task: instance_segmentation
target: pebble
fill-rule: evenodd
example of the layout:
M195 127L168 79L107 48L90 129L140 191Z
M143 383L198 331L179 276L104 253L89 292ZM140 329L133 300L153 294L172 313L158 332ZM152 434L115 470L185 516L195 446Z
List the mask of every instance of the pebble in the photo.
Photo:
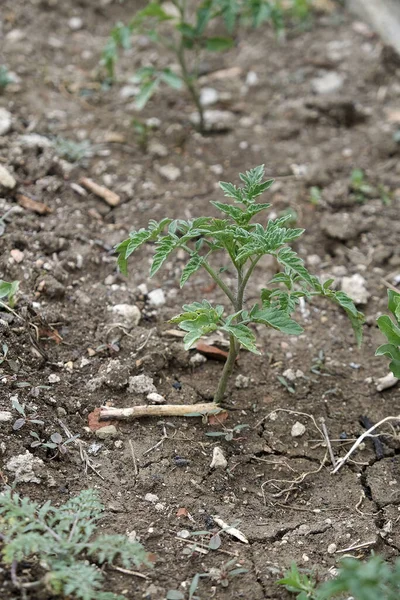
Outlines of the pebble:
M145 501L153 503L156 503L159 499L159 497L155 494L150 493L146 493L145 498L144 496Z
M235 383L235 387L239 389L246 389L249 387L250 379L248 376L245 376L241 374L239 374L236 378Z
M0 410L0 423L3 423L12 421L13 417L12 413L9 411Z
M342 241L346 241L354 239L361 233L369 229L370 223L363 217L358 219L354 215L344 212L338 212L340 213L326 214L321 220L321 230L330 237Z
M147 395L147 400L152 404L162 404L166 402L166 399L161 395L156 392L152 392Z
M141 313L139 309L136 305L124 304L117 304L108 309L120 318L121 318L122 323L126 328L131 329L139 324L141 317Z
M329 71L320 76L311 80L311 86L314 93L319 94L331 94L337 92L342 88L344 81L342 76L338 73L334 71Z
M15 262L19 264L20 263L23 261L24 257L24 253L18 249L12 249L10 252L11 257L13 258Z
M61 418L65 417L67 415L67 411L62 407L57 407L56 412L57 412L57 416Z
M390 372L389 374L383 377L376 380L376 388L378 392L383 391L392 387L398 383L399 379L393 375L394 374Z
M4 166L0 164L0 186L3 186L4 188L13 189L16 185L16 180Z
M335 543L330 543L327 549L327 551L329 554L333 554L335 553L337 549L337 545Z
M129 386L128 391L132 393L141 394L146 394L157 393L157 390L153 382L153 379L147 375L141 374L142 375L133 376L129 377Z
M245 82L247 86L252 87L258 84L259 80L259 78L256 72L254 71L249 71L247 74Z
M18 137L18 142L20 146L25 147L30 149L37 148L48 148L53 146L52 142L46 137L35 133L25 134Z
M116 437L118 433L116 427L113 425L108 425L98 429L97 429L95 434L97 438L103 440Z
M59 376L56 374L50 374L48 377L48 382L52 384L60 382L60 376Z
M197 352L192 356L191 356L189 361L190 363L193 367L197 367L207 362L207 358L203 355Z
M200 96L200 101L203 107L204 106L209 106L218 102L219 98L219 94L217 90L213 88L207 87L201 89Z
M297 421L292 427L291 432L291 436L294 437L301 437L306 431L306 427L301 423Z
M177 180L181 175L181 170L177 167L171 164L159 166L158 171L163 178L171 182L173 182Z
M366 281L363 276L357 273L349 277L343 277L341 284L341 290L347 294L353 300L356 305L363 305L367 303L370 296L370 292L366 289Z
M151 156L162 158L168 156L169 152L166 146L155 140L153 140L149 143L148 150L148 151Z
M159 308L165 305L166 301L165 293L164 292L161 288L156 288L158 289L153 290L148 293L148 301L149 305L155 308Z
M68 22L68 24L69 28L73 31L77 31L83 28L83 20L79 17L71 17Z
M12 457L6 464L6 469L11 472L15 473L15 483L41 483L41 479L37 472L44 468L44 461L34 456L27 450L24 454L20 454Z
M307 264L311 266L318 266L322 262L320 257L316 254L310 254L312 255L308 255L306 259Z
M205 129L209 131L224 131L229 130L235 127L236 121L236 117L234 113L230 111L225 111L214 109L212 110L206 110L204 113ZM199 123L199 117L198 113L191 113L190 119L193 124L198 125Z
M226 468L228 464L227 460L224 455L222 449L217 446L213 448L213 453L212 460L210 466L211 469L226 469Z
M4 108L0 107L0 136L4 136L5 135L10 131L12 123L12 116L10 112Z
M117 449L121 449L123 446L123 441L121 440L116 440L114 443L114 445Z
M140 88L138 86L130 85L125 85L120 89L119 96L123 99L127 99L133 97L134 97L140 92Z

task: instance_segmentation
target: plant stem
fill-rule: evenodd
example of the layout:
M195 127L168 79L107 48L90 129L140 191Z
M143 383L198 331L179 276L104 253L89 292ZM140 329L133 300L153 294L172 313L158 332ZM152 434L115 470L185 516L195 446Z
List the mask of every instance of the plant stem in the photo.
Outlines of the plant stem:
M228 357L225 363L218 385L216 392L214 396L214 400L215 404L220 404L223 399L226 389L228 381L232 373L233 369L237 356L238 350L234 336L230 334L230 347Z
M234 307L236 306L236 299L235 297L227 286L219 276L214 270L208 263L204 261L202 265L212 278L217 284L224 292Z
M184 35L182 32L179 46L175 50L179 64L181 68L182 78L191 96L199 114L199 130L202 134L205 130L204 113L203 107L200 101L200 94L197 85L194 81L193 75L191 74L187 65L186 58L184 40ZM182 26L186 21L186 2L185 0L181 3L173 2L180 12L180 18Z

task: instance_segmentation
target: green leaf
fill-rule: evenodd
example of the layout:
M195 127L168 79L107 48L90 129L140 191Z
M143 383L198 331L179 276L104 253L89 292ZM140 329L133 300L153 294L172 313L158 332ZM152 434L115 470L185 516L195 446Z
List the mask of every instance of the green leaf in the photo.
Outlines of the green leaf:
M225 51L233 47L234 43L234 39L227 37L213 37L206 39L206 49L210 51L220 52Z
M193 600L192 599L197 589L200 577L200 573L196 573L192 580L192 581L189 588L189 600Z
M185 597L183 593L177 590L170 590L167 592L166 599L167 600L184 600Z
M156 274L170 254L179 246L180 240L175 236L169 235L162 238L157 242L156 251L154 255L152 264L150 270L150 277L152 277Z
M392 320L387 315L383 315L377 319L377 323L380 330L385 336L388 340L390 344L393 344L400 347L400 328L392 322Z
M313 286L316 280L316 278L310 274L306 268L305 268L303 260L290 248L284 247L277 253L276 257L279 263L297 273L304 281ZM302 232L305 230L299 230Z
M8 301L11 307L14 305L14 299L15 295L18 290L20 281L7 282L0 279L0 299L7 298Z
M193 254L183 270L180 281L180 287L182 288L192 274L194 273L201 267L203 262L203 258L197 254Z
M398 323L400 324L400 293L390 289L388 289L388 307L389 309L395 317Z
M246 326L242 324L236 325L229 325L225 324L222 328L225 332L226 331L234 336L244 348L253 353L260 355L261 353L257 348L255 344L256 343L256 339L255 335L251 329Z
M256 323L260 323L273 328L289 335L300 335L304 331L302 327L288 315L288 313L282 310L271 307L267 308L260 308L256 304L250 313L250 319Z
M135 104L138 109L142 110L150 99L157 89L159 85L159 80L158 78L146 83L141 87L139 94L135 97Z
M161 80L172 88L178 90L182 89L183 85L183 81L181 77L180 76L169 69L166 69L161 72L160 76Z
M323 290L322 293L335 302L344 309L351 323L355 336L358 346L360 346L362 341L362 326L364 322L364 316L361 312L357 310L351 298L345 293L341 291Z

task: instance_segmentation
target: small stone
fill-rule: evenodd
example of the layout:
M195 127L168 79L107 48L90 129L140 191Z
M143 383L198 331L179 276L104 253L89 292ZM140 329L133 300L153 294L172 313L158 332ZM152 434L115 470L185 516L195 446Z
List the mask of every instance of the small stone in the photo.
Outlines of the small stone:
M6 464L6 469L11 472L15 473L15 483L41 483L41 479L38 473L44 468L44 463L41 459L34 456L27 450L24 454L20 454L12 457Z
M206 110L204 113L205 129L209 131L226 131L231 129L235 127L236 123L236 118L235 114L229 111L225 111L213 109L214 110ZM199 123L199 117L198 113L191 113L190 119L193 124L198 125Z
M113 425L109 425L102 427L95 432L96 437L99 439L104 440L116 437L118 433L116 427Z
M57 407L56 412L57 412L57 416L61 418L65 417L67 415L67 411L62 407Z
M203 107L204 106L209 106L218 102L219 98L219 94L217 90L213 88L207 87L201 89L200 96L200 101Z
M353 300L356 305L363 305L367 303L370 296L370 292L366 288L366 280L361 275L357 273L349 277L343 277L341 284L341 290L347 294Z
M213 453L212 460L210 466L211 469L226 469L228 463L223 453L222 449L217 446L213 448Z
M136 305L124 304L117 304L110 308L113 313L119 317L122 323L126 328L131 329L139 324L141 317L141 313L139 309Z
M147 398L148 402L152 404L162 404L166 402L166 399L161 395L156 392L153 392L149 394L148 393Z
M4 423L9 422L13 420L13 416L11 412L9 411L0 410L0 423Z
M128 391L132 393L140 394L144 394L157 393L157 390L153 382L153 379L147 375L141 374L142 375L133 376L129 377L129 386Z
M166 146L155 140L153 140L149 143L148 147L148 151L150 155L155 157L162 158L168 156L169 152Z
M169 165L164 165L159 167L158 171L162 177L171 182L173 182L177 180L181 175L181 170L177 167L176 167L172 164L167 164Z
M4 108L0 107L0 136L4 136L5 135L10 131L12 123L12 117L11 113Z
M239 389L246 389L249 387L250 379L248 376L245 376L241 374L239 374L236 378L235 383L235 387Z
M119 95L123 100L128 99L132 97L134 97L140 92L140 88L138 86L130 85L124 85L120 90Z
M48 376L48 382L52 384L60 382L60 376L57 376L59 375L53 373Z
M79 17L71 17L68 22L68 24L69 28L73 31L77 31L83 28L83 20Z
M311 84L313 91L317 94L331 94L337 92L342 88L344 81L342 76L338 73L334 71L329 71L319 77L312 79Z
M247 74L245 83L246 83L247 86L252 87L258 84L259 80L259 78L256 72L254 71L249 71Z
M159 497L155 494L150 493L146 493L145 498L144 496L145 501L153 503L156 503L159 499Z
M330 543L327 549L328 554L333 554L335 553L337 549L337 545L334 543Z
M123 447L123 441L121 440L116 440L114 443L115 448L120 449Z
M398 383L399 379L393 375L394 374L390 372L389 374L383 377L376 380L376 388L378 392L383 391L392 387Z
M24 257L24 253L18 249L12 249L10 252L10 254L14 261L19 264L20 263L23 261Z
M357 238L362 233L368 230L370 226L370 222L364 218L359 218L355 215L344 212L337 213L327 213L321 220L321 230L330 237L342 241L348 241Z
M191 356L189 361L190 363L193 367L197 367L207 362L207 358L203 355L197 352L192 356Z
M4 166L0 164L0 188L1 186L5 188L12 189L16 186L16 181L12 175L10 173Z
M29 134L25 134L18 137L18 143L23 147L31 149L36 148L42 148L40 149L48 148L53 146L52 142L46 137L42 135L34 133Z
M156 288L158 289L153 290L148 293L148 301L149 305L155 308L159 308L165 305L166 301L165 295L164 291L160 288Z
M320 256L319 256L316 254L312 254L307 256L306 261L309 266L318 266L322 262Z
M160 502L155 504L155 508L157 512L162 512L164 511L166 507L165 503L160 503Z
M294 437L301 437L306 431L306 427L301 423L297 421L293 426L291 430L291 436Z
M283 373L283 377L291 382L294 382L296 379L296 374L294 370L290 368L288 369L286 369Z

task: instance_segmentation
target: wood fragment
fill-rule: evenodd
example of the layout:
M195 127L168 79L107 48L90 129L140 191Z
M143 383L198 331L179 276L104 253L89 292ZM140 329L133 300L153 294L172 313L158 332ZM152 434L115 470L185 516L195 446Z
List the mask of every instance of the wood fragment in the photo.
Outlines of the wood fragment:
M41 202L35 200L23 194L16 194L16 198L20 206L26 209L41 215L49 214L53 212L53 210L45 204Z
M246 544L250 543L249 542L245 535L239 530L237 528L230 526L225 522L217 515L213 515L212 517L216 524L226 533Z
M179 416L200 416L212 414L217 414L222 410L216 403L202 403L190 405L144 405L127 408L122 408L108 407L104 406L100 408L99 420L105 420L113 419L128 420L142 417Z
M86 189L90 191L102 199L110 206L114 207L120 204L120 196L107 188L96 183L92 180L84 177L79 180L79 184Z

